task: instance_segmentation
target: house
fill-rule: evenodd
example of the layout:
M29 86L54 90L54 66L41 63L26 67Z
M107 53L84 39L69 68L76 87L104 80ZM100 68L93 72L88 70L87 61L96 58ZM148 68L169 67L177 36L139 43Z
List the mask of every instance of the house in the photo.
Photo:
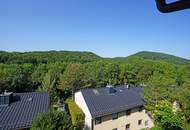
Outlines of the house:
M152 127L153 127L153 122L151 118L144 108L144 102L141 96L141 92L143 91L143 88L139 86L137 87L130 87L130 88L126 85L114 87L110 85L107 85L109 86L103 88L89 89L83 89L75 93L75 101L77 105L81 108L85 115L85 124L84 129L87 130L135 130L148 129Z
M19 129L25 130L30 129L33 120L39 113L48 111L49 101L49 94L44 92L35 92L19 93L5 92L1 94L0 95L0 130L15 130Z

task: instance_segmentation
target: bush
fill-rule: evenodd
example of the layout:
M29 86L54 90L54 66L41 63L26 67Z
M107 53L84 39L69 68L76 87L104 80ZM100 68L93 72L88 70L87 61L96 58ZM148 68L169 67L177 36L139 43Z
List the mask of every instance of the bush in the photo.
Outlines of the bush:
M152 128L150 129L152 130L163 130L160 126L156 125Z
M184 118L181 111L178 108L177 112L173 112L172 104L168 101L167 100L163 100L159 102L158 103L155 107L156 107L156 109L154 113L154 118L157 123L165 130L182 130L184 126Z
M83 128L84 124L84 118L85 116L83 112L82 111L73 100L69 99L67 99L66 101L67 107L68 105L69 113L70 113L73 126L75 126L75 129L80 130Z
M67 113L65 112L60 112L51 110L46 113L42 113L37 116L37 118L33 121L31 130L72 130L72 125L71 120Z

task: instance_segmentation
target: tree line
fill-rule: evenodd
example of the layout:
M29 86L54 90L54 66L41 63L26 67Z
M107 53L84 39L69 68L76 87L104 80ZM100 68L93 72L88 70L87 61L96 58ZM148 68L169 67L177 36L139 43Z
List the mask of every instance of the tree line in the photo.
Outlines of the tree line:
M73 86L79 87L75 89L96 87L101 87L105 86L109 82L114 85L118 85L127 84L132 85L156 83L163 83L168 85L179 86L183 84L189 77L188 65L184 66L175 66L171 64L164 62L158 61L144 60L137 58L132 58L126 61L101 60L86 63L74 62L58 62L33 64L29 63L17 64L16 63L6 64L0 63L0 86L1 90L6 89L10 91L30 91L41 90L39 89L50 91L55 88L66 89Z

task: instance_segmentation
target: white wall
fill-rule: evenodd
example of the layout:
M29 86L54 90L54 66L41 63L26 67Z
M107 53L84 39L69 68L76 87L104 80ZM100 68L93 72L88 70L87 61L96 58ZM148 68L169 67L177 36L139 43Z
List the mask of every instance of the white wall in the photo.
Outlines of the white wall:
M81 92L82 91L79 91L75 93L75 101L76 103L81 109L85 115L85 124L84 129L87 130L91 130L92 121L92 117L85 101Z
M148 126L149 128L153 127L153 122L152 120L145 111L146 110L144 110L140 112L139 113L138 109L133 109L131 114L127 116L125 111L118 113L118 119L112 120L112 115L109 115L102 117L102 123L100 124L95 125L95 121L93 121L94 126L94 130L111 130L115 128L117 128L119 130L125 130L126 125L129 124L130 124L130 130L140 130L148 127L146 126L145 125L145 121L149 120L148 121ZM142 124L140 125L138 125L138 120L142 120Z

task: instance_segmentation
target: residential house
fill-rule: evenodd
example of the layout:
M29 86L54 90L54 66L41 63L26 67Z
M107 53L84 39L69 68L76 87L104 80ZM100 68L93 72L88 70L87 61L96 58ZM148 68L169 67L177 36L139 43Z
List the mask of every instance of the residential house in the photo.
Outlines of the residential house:
M75 100L76 104L80 107L85 114L85 124L84 129L87 130L135 130L148 129L154 126L153 122L151 118L144 108L144 102L141 96L141 92L143 91L143 87L140 86L136 87L128 87L128 85L119 86L115 87L108 85L109 86L103 88L87 89L83 89L75 93Z
M24 130L30 129L33 120L39 113L48 111L49 101L49 94L44 92L37 92L17 93L13 93L3 92L5 93L0 94L0 130Z

